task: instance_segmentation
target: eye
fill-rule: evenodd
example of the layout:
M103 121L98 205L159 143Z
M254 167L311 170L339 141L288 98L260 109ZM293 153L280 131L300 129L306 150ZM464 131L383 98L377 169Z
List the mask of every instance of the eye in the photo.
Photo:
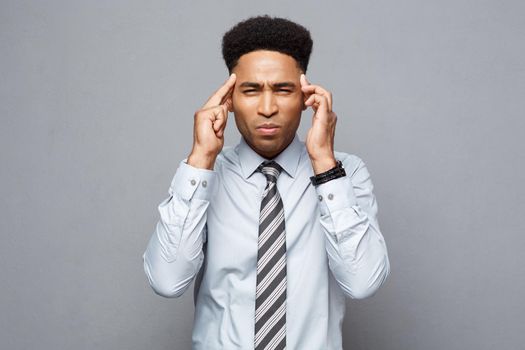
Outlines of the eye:
M248 93L257 91L254 89L250 89L248 90L244 90L243 93Z

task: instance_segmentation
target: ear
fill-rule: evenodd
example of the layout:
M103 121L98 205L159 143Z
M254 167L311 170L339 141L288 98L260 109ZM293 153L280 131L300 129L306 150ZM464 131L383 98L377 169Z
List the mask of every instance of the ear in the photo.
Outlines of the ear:
M226 99L226 101L227 107L229 112L233 112L233 101L231 96Z

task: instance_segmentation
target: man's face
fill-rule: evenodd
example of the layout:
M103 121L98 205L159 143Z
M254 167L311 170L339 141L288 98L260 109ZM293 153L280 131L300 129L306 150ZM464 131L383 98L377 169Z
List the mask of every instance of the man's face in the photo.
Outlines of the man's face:
M300 80L301 70L293 57L278 52L265 50L258 50L242 55L232 72L236 74L236 81L232 96L232 109L238 130L252 149L265 158L270 159L276 156L288 146L293 139L300 123L301 113L305 109Z

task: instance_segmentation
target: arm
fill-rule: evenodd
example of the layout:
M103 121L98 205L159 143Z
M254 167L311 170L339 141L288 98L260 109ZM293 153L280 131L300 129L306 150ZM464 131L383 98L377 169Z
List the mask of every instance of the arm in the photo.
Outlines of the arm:
M170 196L163 201L158 207L160 218L152 235L143 256L144 269L150 285L157 294L166 297L177 297L182 295L188 287L201 267L204 258L202 247L206 239L206 213L216 180L216 172L209 170L196 168L182 161L179 166L172 181L169 191Z
M390 267L385 243L380 231L377 219L377 204L372 191L373 187L369 173L361 159L357 159L354 168L350 169L350 157L346 156L342 161L347 175L319 185L316 190L321 199L320 206L321 215L320 222L326 235L326 247L330 268L345 294L353 298L364 298L374 294L389 274ZM303 73L301 77L301 88L304 94L304 106L311 106L314 111L312 126L307 134L306 145L315 175L331 169L336 163L334 148L334 139L337 116L332 109L332 94L320 86L309 83Z
M234 87L236 78L235 74L231 74L225 82L194 115L193 145L192 150L187 160L181 162L172 181L169 191L170 196L158 206L160 217L153 234L143 255L144 269L150 285L157 294L167 297L177 297L183 294L188 287L203 263L204 255L202 248L206 238L206 213L215 185L217 173L213 171L216 158L222 149L224 142L224 131L229 111L232 105L231 94Z
M377 217L378 207L373 191L373 185L368 171L362 160L358 159L357 164L350 168L350 159L347 155L346 159L341 159L347 173L345 177L338 178L317 186L316 191L323 199L319 202L321 215L320 222L325 233L326 241L326 248L330 268L339 284L347 296L358 299L366 298L374 294L386 279L389 274L390 268L386 245L380 230Z

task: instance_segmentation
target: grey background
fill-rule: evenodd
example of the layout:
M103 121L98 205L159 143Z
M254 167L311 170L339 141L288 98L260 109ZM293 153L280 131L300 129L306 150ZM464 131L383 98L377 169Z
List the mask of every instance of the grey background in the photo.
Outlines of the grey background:
M523 290L525 286L523 154L525 75L525 7L521 1L393 0L336 2L252 2L231 1L194 4L178 1L0 1L0 192L1 238L0 349L189 349L193 311L191 291L179 299L163 299L152 292L144 275L141 256L158 218L157 205L163 200L179 161L188 155L191 147L193 114L228 75L220 54L220 38L233 24L249 16L265 13L287 17L309 27L315 42L307 77L334 93L334 109L338 115L336 149L360 155L371 172L379 207L379 222L388 246L392 269L390 279L373 298L361 301L348 300L344 332L344 349L522 349L525 337ZM236 144L240 138L231 115L226 144ZM299 132L303 139L311 119L307 112Z

